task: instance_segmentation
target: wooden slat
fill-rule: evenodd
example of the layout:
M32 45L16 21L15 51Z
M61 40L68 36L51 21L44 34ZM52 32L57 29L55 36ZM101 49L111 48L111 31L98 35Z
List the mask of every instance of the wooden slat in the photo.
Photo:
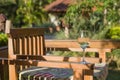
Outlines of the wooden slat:
M15 50L14 54L19 54L20 53L19 48L20 48L19 45L20 47L19 41L20 43L19 39L15 39L16 41L15 40L16 44L15 42L16 46L16 52Z
M82 42L82 41L79 37L78 40L47 40L49 39L45 40L45 45L46 47L50 47L53 48L51 47L60 48L79 48L80 47L78 43L78 42ZM101 48L104 49L102 48L106 49L104 48L109 49L120 48L120 40L90 40L88 41L91 48ZM61 45L61 44L65 44L66 45Z
M24 52L26 56L28 53L28 49L27 51L28 45L28 40L25 36L24 41Z
M33 38L33 49L32 47L33 51L33 55L36 55L36 48L37 50L36 45L36 40L35 36L31 38Z
M102 51L107 52L111 52L111 49L103 49L99 48L101 49L97 48L86 48L86 50L84 51L89 52L97 52ZM71 51L82 52L82 48L67 48Z
M14 38L17 37L15 38L19 37L30 36L37 36L39 34L43 35L44 34L44 30L47 28L19 28L15 29L17 28L13 29L14 28L10 29L10 32L8 34L9 36Z
M11 58L12 58L13 54L14 55L13 43L12 40L13 42L12 38L8 38L8 43L9 41L8 46L8 53L9 51L8 57Z
M41 37L37 36L37 55L39 55L41 50L40 49L41 45L40 47L40 38Z
M31 37L27 37L30 39L28 40L29 44L28 47L29 51L29 55L32 55L32 43L31 45L32 42Z
M45 55L45 51L44 46L45 48L44 43L44 37L43 34L40 38L41 43L40 41L41 45L40 46L41 50L40 48L41 51L40 54L43 55Z
M16 53L17 48L16 39L13 39L13 43L14 47L13 45L14 53Z
M32 35L30 39L32 40L30 40L31 42L30 41L31 47L31 54L29 55L33 55L33 37Z
M45 40L45 46L51 48L79 48L80 47L77 41L78 40ZM64 44L64 45L63 46L63 44Z
M100 48L104 48L115 49L120 48L120 40L91 40L90 42L90 46L93 47ZM95 44L95 45L94 46L94 44Z
M22 38L19 38L19 54L23 55L21 54L23 54L22 42Z
M16 58L13 59L25 59L34 60L38 60L51 61L55 61L68 62L79 62L83 59L80 57L70 57L56 56L40 56L26 55L16 55ZM101 62L101 58L97 58L91 57L93 58L87 57L86 56L86 61L87 61L91 63L97 63Z
M25 51L25 37L22 37L22 54L26 54Z
M48 67L61 68L70 68L75 70L82 69L93 69L94 64L82 64L71 62L61 62L55 61L57 62L53 61L42 61L34 60L30 60L20 59L22 60L16 59L18 60L6 60L5 59L4 64L8 64L15 65L13 64L20 65L29 65L41 67ZM1 65L1 61L0 59L0 63Z
M22 37L21 41L22 39L22 54L26 54L25 51L25 37Z
M80 62L82 59L82 57L69 57L55 56L43 56L43 60L44 59L48 61L65 61L68 62L66 61L71 62ZM95 58L91 57L93 58L87 57L86 56L86 61L90 62L91 63L97 63L101 62L101 59L99 58Z

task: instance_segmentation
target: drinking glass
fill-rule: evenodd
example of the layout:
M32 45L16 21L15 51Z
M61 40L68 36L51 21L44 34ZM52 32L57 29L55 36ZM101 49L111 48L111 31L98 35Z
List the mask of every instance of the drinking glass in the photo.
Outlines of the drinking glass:
M83 31L83 29L80 33L80 37L81 41L77 42L79 43L81 48L82 48L83 56L82 57L82 61L79 63L83 64L87 64L89 63L85 60L86 50L85 52L86 48L90 47L89 46L89 35L88 31Z

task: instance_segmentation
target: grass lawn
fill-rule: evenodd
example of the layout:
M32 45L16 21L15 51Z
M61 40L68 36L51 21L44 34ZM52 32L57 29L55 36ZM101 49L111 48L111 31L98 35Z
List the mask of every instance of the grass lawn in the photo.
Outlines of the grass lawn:
M120 68L119 70L115 70L111 69L113 70L109 70L109 74L108 75L107 80L120 80Z

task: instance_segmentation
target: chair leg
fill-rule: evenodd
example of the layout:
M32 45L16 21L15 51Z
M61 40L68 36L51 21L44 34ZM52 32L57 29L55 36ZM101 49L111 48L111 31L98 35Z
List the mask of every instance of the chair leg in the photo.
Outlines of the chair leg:
M9 80L19 80L17 78L17 74L16 70L15 65L9 65Z
M84 80L93 80L93 70L84 70Z
M74 71L74 79L72 80L83 80L83 70L78 70Z
M0 80L4 80L3 69L3 65L0 65Z

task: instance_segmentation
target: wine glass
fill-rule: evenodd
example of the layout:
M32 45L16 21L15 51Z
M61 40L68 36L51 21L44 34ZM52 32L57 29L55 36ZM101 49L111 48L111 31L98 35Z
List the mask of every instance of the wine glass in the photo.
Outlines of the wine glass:
M88 31L82 30L80 33L80 40L82 40L77 43L79 43L81 48L82 48L83 52L82 61L79 63L83 64L87 64L89 63L85 60L85 56L86 54L85 49L89 47L89 41L88 43L89 39L89 35Z

